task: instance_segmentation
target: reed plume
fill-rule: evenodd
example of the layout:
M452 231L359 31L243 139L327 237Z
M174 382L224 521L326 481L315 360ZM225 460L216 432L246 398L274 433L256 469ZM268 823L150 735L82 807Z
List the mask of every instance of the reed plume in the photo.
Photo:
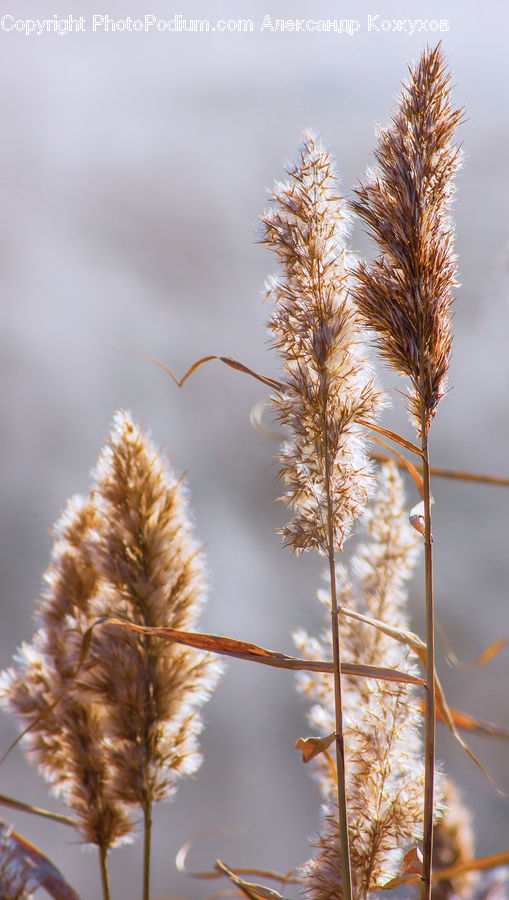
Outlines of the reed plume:
M159 453L124 412L116 415L109 445L102 451L94 477L92 495L99 522L87 545L103 586L94 605L97 615L112 615L138 625L189 629L195 625L206 594L204 558L192 533L184 487L165 467ZM198 651L152 638L105 628L97 633L91 649L91 663L85 687L89 696L102 704L105 730L111 741L115 764L112 776L112 795L123 803L142 806L145 824L145 872L144 895L148 898L148 872L153 804L173 794L179 776L194 774L201 762L197 740L202 724L198 708L211 693L221 669L218 662Z
M424 796L424 776L419 728L422 718L413 700L411 686L343 676L343 704L350 842L354 896L361 900L396 874L406 847L421 836ZM402 480L395 466L391 463L383 466L378 490L373 504L362 519L368 538L359 546L348 571L342 566L338 567L341 606L387 622L397 628L407 629L405 581L414 570L417 536L408 523L405 511ZM342 861L338 849L338 826L333 804L336 774L325 754L313 761L326 806L315 857L303 868L303 884L307 895L314 900L337 900L344 897ZM408 649L370 625L343 615L341 621L342 656L350 661L389 666L412 674L417 670L416 660ZM334 696L330 679L320 674L299 675L299 691L315 702L309 713L310 724L321 734L328 735L334 728ZM327 631L318 642L300 630L294 637L300 652L310 658L330 656L332 640ZM319 597L328 609L331 602L329 592L321 591Z
M360 263L356 272L357 285L351 292L362 318L376 333L381 354L396 371L411 378L410 409L417 430L427 429L446 388L452 337L450 313L456 279L456 258L453 251L454 230L450 210L455 188L453 179L460 165L460 150L451 142L463 112L453 108L450 96L450 77L445 67L441 48L424 51L418 66L413 68L389 127L380 129L375 154L378 165L356 192L353 209L366 223L380 250L380 256L370 264Z
M28 753L74 811L84 839L99 844L103 866L103 891L109 897L104 861L107 850L132 829L128 808L141 805L145 821L144 897L148 899L152 804L173 794L179 776L196 772L201 760L196 739L202 727L198 709L214 687L219 672L218 663L195 650L136 635L123 629L96 628L85 666L75 678L85 630L100 616L113 616L137 624L188 628L194 626L206 594L204 559L193 535L183 485L166 469L160 454L125 412L116 414L109 444L100 455L89 499L73 499L59 525L39 616L43 622L31 645L23 645L17 666L3 676L3 692L10 708L31 728L25 737Z
M284 541L294 550L317 549L326 555L329 545L328 522L328 499L331 507L332 536L335 547L341 548L354 520L365 505L373 486L372 468L365 449L359 419L376 417L383 399L374 382L373 372L362 344L362 332L356 311L349 297L350 280L347 270L351 258L344 244L350 217L339 195L339 186L332 157L311 135L305 135L299 161L287 167L288 181L276 184L271 194L273 206L262 214L263 241L280 259L282 274L267 281L267 294L275 303L268 323L274 347L281 357L284 369L284 391L272 397L278 421L289 428L291 436L282 448L280 477L286 485L285 502L293 509L293 519L282 530Z
M450 314L453 290L457 284L451 213L455 174L460 164L459 148L453 144L453 136L463 112L453 108L450 96L450 77L445 67L440 44L433 49L425 49L418 65L412 69L390 126L380 130L376 155L378 166L356 192L353 208L366 223L381 253L370 265L360 264L353 296L363 321L376 332L381 354L396 371L410 378L410 414L422 442L425 557L427 675L425 755L426 761L426 794L423 841L424 872L422 899L430 900L433 838L433 781L435 750L434 641L434 618L430 470L428 435L431 421L446 387L452 337Z
M109 849L133 830L126 807L112 798L111 791L112 755L110 746L104 739L102 705L88 701L75 679L84 635L94 617L91 608L100 577L91 563L86 544L87 533L94 527L98 515L89 499L74 497L54 529L54 542L50 564L45 574L41 601L37 611L40 626L31 643L22 644L15 658L15 666L2 674L1 689L4 704L19 718L28 730L23 739L28 759L36 765L58 795L74 812L76 824L85 842L96 844L104 861Z
M135 624L189 629L195 626L207 594L204 557L193 535L184 485L167 470L159 452L124 412L116 415L109 445L102 451L94 475L92 498L98 514L98 526L89 536L88 549L103 586L94 603L96 614L117 616ZM86 688L103 703L106 730L115 743L114 757L119 759L113 781L114 794L127 803L155 802L171 795L180 774L194 774L201 762L196 739L202 727L198 708L214 688L220 665L197 651L124 631L98 630L91 649L91 662Z

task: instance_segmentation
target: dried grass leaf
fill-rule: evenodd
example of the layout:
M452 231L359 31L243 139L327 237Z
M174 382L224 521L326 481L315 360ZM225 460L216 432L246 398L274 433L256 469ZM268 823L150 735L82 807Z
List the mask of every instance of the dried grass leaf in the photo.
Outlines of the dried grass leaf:
M7 795L0 794L0 805L36 815L53 820L72 827L76 827L74 820L67 816L49 811L15 799L5 796Z
M216 879L223 876L223 872L217 868L213 871L199 872L194 871L187 866L187 857L189 853L198 841L213 834L217 833L218 829L208 829L185 842L179 850L175 859L175 864L177 869L180 873L193 878L207 880ZM253 868L234 867L231 871L237 876L244 875L253 875L278 881L283 884L290 883L299 883L298 879L292 875L292 870L284 875L272 870L261 870ZM222 833L226 829L219 829Z
M299 738L294 745L296 749L300 749L302 754L303 762L307 763L316 756L326 751L335 739L335 732L325 737L315 737L311 736L307 738Z
M434 686L437 709L437 715L448 727L467 754L480 769L493 787L501 796L508 797L509 795L497 787L493 779L459 733L435 669L434 678ZM416 654L424 667L426 667L427 655L426 644L414 633L395 628L383 622L376 620L342 606L341 613L372 625L384 633L395 638L399 642L406 643Z
M422 476L414 465L395 449L374 435L371 435L369 439L378 443L390 450L393 455L400 461L395 463L400 468L405 468L414 481L422 499L424 498L424 489ZM393 458L372 451L370 454L371 458L381 462L387 462Z
M252 900L283 900L282 895L275 891L262 885L245 881L233 872L225 863L218 859L215 866L233 882L242 892L246 896Z
M422 875L423 867L423 861L422 854L418 847L414 845L404 856L402 862L402 871L405 873Z
M445 646L447 661L451 667L469 670L482 667L492 661L509 643L509 637L502 637L496 640L483 650L479 656L471 663L464 663L460 661L453 649L443 626L437 623L441 638Z
M16 850L16 858L22 868L30 871L30 880L38 887L44 888L48 894L56 900L80 900L79 896L67 882L59 871L54 865L39 849L13 830L9 830L9 837ZM7 827L7 823L0 819L0 823Z
M110 625L119 626L135 632L168 640L208 652L216 653L284 669L315 671L334 673L334 662L318 660L304 660L282 654L247 642L205 633L189 632L163 627L144 626L109 617L98 618L92 628L101 625ZM398 670L382 667L358 664L341 663L341 672L345 674L413 684L425 684L424 680Z
M422 450L416 445L407 440L397 433L391 430L383 428L375 423L365 420L359 418L358 422L365 427L376 432L393 441L399 445L419 456L422 458Z
M492 868L509 864L509 850L500 853L471 860L460 862L451 867L435 870L432 875L432 882L447 881L465 873L477 871L483 871ZM376 888L378 890L391 890L403 885L420 883L420 879L419 875L413 874L397 876L389 882Z

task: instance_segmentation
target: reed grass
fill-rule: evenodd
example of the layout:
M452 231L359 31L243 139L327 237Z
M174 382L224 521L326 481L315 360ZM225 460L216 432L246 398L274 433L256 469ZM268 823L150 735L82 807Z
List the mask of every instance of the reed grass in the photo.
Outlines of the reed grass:
M96 629L83 666L84 637L100 615L116 616L132 623L190 628L195 624L207 594L203 555L192 533L184 487L165 466L159 452L125 412L117 413L109 442L100 455L89 496L73 498L55 529L55 543L38 612L41 625L31 643L21 646L14 666L2 675L2 694L5 702L27 729L24 738L27 755L70 809L83 840L98 846L104 899L110 896L107 862L108 851L135 831L131 810L141 808L144 822L143 897L148 900L150 885L151 816L153 804L174 795L180 776L195 774L201 762L197 739L201 729L199 708L214 687L220 671L219 663L197 650L150 640L132 633Z
M410 685L371 682L345 676L344 682L346 764L350 819L350 834L354 880L354 896L362 900L399 871L404 849L422 833L424 778L419 732L421 717ZM415 565L418 539L406 516L401 478L392 464L387 464L382 471L379 487L373 504L362 520L367 539L358 547L349 568L338 567L338 581L341 586L343 605L401 628L407 628L405 580L409 578ZM334 774L322 754L314 763L322 794L327 802L324 822L320 831L317 856L304 868L303 880L306 891L313 900L327 900L342 895L342 859L338 852L337 829L333 815ZM340 621L344 654L354 660L362 659L376 664L382 660L401 670L416 673L418 660L406 647L361 621L350 618ZM334 704L330 682L322 675L299 675L299 690L314 703L309 713L310 724L320 733L328 734L334 726L331 717ZM332 637L327 632L318 643L303 632L297 632L295 638L300 650L307 656L326 655ZM330 607L330 592L321 591L320 598L326 609Z
M500 880L483 881L478 871L509 862L509 852L475 860L472 818L450 777L435 773L435 719L440 715L457 737L459 728L507 737L506 731L449 708L435 671L429 431L445 391L452 343L451 306L457 284L451 206L460 154L452 138L463 114L452 106L450 81L440 46L426 50L410 74L389 127L379 130L375 167L360 184L350 205L341 196L333 155L310 133L306 133L297 160L287 167L285 181L276 183L261 219L261 240L277 257L281 271L267 282L270 344L280 360L280 378L271 378L230 357L210 355L195 362L181 380L167 370L179 387L206 362L216 359L270 387L273 414L284 431L278 472L290 518L280 531L291 552L314 551L327 560L327 586L318 593L328 621L321 637L294 632L301 659L236 639L194 631L207 594L205 560L193 532L186 491L142 428L125 411L118 412L85 496L72 498L54 529L54 544L36 613L38 626L31 642L23 644L0 680L2 704L19 719L26 755L67 807L69 815L58 815L0 794L2 804L74 827L83 842L97 846L103 899L110 900L109 851L136 836L136 813L142 817L141 897L150 900L153 805L174 796L180 779L199 770L200 707L215 688L221 669L217 654L298 671L298 691L312 704L307 715L314 734L296 741L317 780L323 803L319 835L311 842L315 855L286 878L268 870L256 873L297 889L313 900L366 900L383 890L419 884L423 900L501 900ZM41 888L57 900L80 898L44 854L0 823L0 900L26 900ZM379 386L372 359L372 332L383 360L410 381L408 406L420 446L378 423L388 399ZM426 642L409 630L407 584L424 546ZM257 870L235 868L218 859L215 870L195 877L228 877L236 892L253 900L284 900L280 893L243 877ZM356 263L345 242L354 213L366 224L380 251L373 261ZM377 440L396 457L376 470L367 440ZM409 472L423 503L407 502L398 466ZM354 534L356 543L348 565L338 562L346 540ZM488 481L487 476L438 470L435 474ZM505 644L498 640L480 658L491 659ZM184 868L188 846L178 857ZM412 463L401 449L418 457Z
M380 250L380 256L369 265L360 264L357 273L358 286L353 295L364 321L376 332L381 353L394 370L410 379L409 407L412 421L421 440L423 467L427 674L425 754L426 764L426 784L423 845L424 869L422 900L429 900L431 894L434 800L435 738L435 691L434 610L429 437L430 426L446 387L452 340L450 312L456 280L456 258L453 252L453 227L450 210L454 189L454 176L459 166L459 149L452 141L463 111L452 108L450 78L439 46L424 52L418 65L412 69L390 126L380 131L376 156L378 167L357 191L353 207L368 226Z
M358 419L375 418L383 402L361 342L360 327L349 297L348 254L343 243L348 217L338 197L339 189L332 159L310 134L305 136L299 162L288 169L289 181L276 185L272 195L273 206L262 215L264 241L281 260L282 277L269 280L266 291L275 303L269 324L273 345L283 359L283 386L272 398L278 421L290 430L291 437L282 447L280 476L286 487L284 498L294 514L290 523L282 529L283 539L292 550L316 549L328 558L331 595L331 626L334 666L334 693L339 835L343 862L342 874L346 900L353 898L349 841L341 680L341 663L338 595L336 588L336 551L340 550L354 520L367 501L372 483L371 468Z

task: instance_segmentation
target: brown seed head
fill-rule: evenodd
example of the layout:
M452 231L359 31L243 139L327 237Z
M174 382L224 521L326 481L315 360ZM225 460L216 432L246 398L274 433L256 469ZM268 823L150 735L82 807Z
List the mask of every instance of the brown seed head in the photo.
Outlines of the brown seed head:
M95 597L94 610L97 615L113 615L139 625L190 629L195 625L206 596L204 557L193 535L184 485L174 477L148 439L124 412L117 413L109 444L101 453L95 474L92 494L98 521L86 547L101 581L101 589ZM105 628L95 633L85 687L91 698L102 704L105 731L110 738L115 765L112 780L112 794L124 802L144 805L172 795L180 775L194 773L201 763L197 739L202 727L199 708L215 686L221 667L219 663L200 651L119 629Z
M456 258L453 251L453 226L450 211L454 190L454 176L460 165L459 148L451 142L463 111L452 108L450 96L450 78L443 61L441 46L425 50L418 65L411 72L389 127L380 129L375 155L378 165L356 192L353 208L366 223L381 252L372 265L360 264L356 272L357 282L353 296L364 322L375 330L382 355L391 366L411 379L410 411L419 431L423 408L427 430L446 388L452 337L450 314L453 290L456 286Z
M7 705L30 729L25 738L28 754L73 810L84 839L107 850L132 830L127 804L147 804L170 795L180 774L195 772L201 761L196 740L201 727L198 708L213 688L218 675L218 664L196 650L137 636L120 628L97 627L84 665L76 676L85 632L100 615L119 617L137 624L189 628L195 624L206 594L203 557L193 536L184 488L167 469L157 450L125 412L117 413L109 446L101 453L90 498L73 498L56 528L52 560L45 577L45 587L39 613L42 623L31 644L22 645L15 667L3 673L1 688Z
M91 703L75 680L84 635L93 618L91 609L100 578L90 560L86 545L87 535L96 522L96 513L90 501L75 496L54 529L55 538L50 565L44 577L44 590L38 614L43 623L30 644L22 644L15 659L16 666L3 673L0 687L5 705L30 729L24 738L27 755L75 814L78 827L85 841L96 844L106 850L131 832L132 826L126 808L111 797L111 777L114 766L111 747L104 739L103 716L100 703Z

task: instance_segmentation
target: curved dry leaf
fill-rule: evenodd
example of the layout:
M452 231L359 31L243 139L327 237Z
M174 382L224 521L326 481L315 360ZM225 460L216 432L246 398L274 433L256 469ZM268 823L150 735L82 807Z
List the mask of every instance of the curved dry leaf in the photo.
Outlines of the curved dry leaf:
M440 633L440 636L446 648L446 655L447 661L451 667L458 668L465 670L471 670L477 668L482 667L492 661L509 643L509 637L502 637L496 640L483 650L479 656L471 663L464 663L458 659L450 643L444 628L440 623L437 623L437 627Z
M456 739L475 764L478 766L497 793L506 798L509 797L507 793L498 788L493 778L492 778L457 730L451 711L446 700L444 692L435 670L434 683L435 695L437 707L437 714L448 727Z
M233 872L225 863L218 859L215 866L233 882L242 892L246 896L252 900L283 900L282 895L275 891L262 885L245 881Z
M67 882L59 871L54 865L39 849L13 830L9 830L10 843L15 847L15 854L21 868L30 872L30 880L35 884L37 888L42 887L55 900L79 900L79 896ZM0 819L1 823L7 828L7 823Z
M482 735L504 739L509 739L509 729L495 724L471 715L453 707L449 707L449 712L452 720L457 728ZM443 717L440 709L437 709L436 717L438 721L443 721ZM418 705L424 715L425 706L422 701L418 701Z
M326 751L335 739L335 732L325 737L315 737L311 736L306 738L298 738L295 744L295 749L301 750L303 762L307 763L316 756Z
M284 435L265 425L263 421L263 413L267 402L263 399L257 402L251 409L250 414L250 423L257 433L269 440L273 440L279 443L284 440Z
M138 633L162 638L207 652L211 652L285 669L293 670L316 671L334 673L334 663L330 661L316 660L304 660L266 649L255 644L226 637L206 633L188 632L164 627L144 626L109 617L101 617L95 621L91 628L101 625L119 626ZM390 668L359 664L341 663L341 672L345 674L420 685L425 684L424 679Z
M236 360L230 357L215 355L206 356L194 362L184 376L180 379L167 367L159 361L142 352L132 349L127 350L155 364L171 377L178 387L182 387L186 380L203 364L212 360L219 359L227 365L237 370L250 375L268 386L278 390L285 390L285 384L258 373ZM429 469L432 476L485 484L509 487L509 478L480 474L434 466ZM422 457L422 450L397 433L367 421L361 421L364 426L390 439L414 453ZM422 497L422 478L409 461L397 454L400 460L398 466L407 469L416 483ZM279 440L280 436L264 427L260 420L262 434L266 429L271 437L275 437ZM372 458L385 462L388 458L380 454L372 453ZM125 349L114 345L110 345L119 349ZM395 449L390 448L394 454Z
M218 358L225 364L234 369L249 375L275 390L284 392L286 389L286 385L282 382L256 372L233 358L224 356L219 356ZM196 368L199 363L194 365Z
M422 476L414 465L395 449L375 435L370 435L369 440L375 441L390 450L393 455L400 461L395 464L400 468L404 468L410 475L414 481L422 500L424 497L424 488ZM371 451L370 456L374 459L381 462L391 461L393 457Z
M416 445L412 443L396 432L382 427L370 421L359 418L358 422L369 429L374 431L378 434L380 434L422 458L422 450Z
M216 355L206 356L196 361L185 374L182 379L179 380L175 374L166 366L162 363L149 355L135 349L122 347L111 342L108 344L114 349L122 350L136 355L154 364L171 377L178 387L182 387L184 383L191 374L204 363L211 360L220 358Z
M432 882L448 881L458 876L469 872L478 871L483 871L492 868L509 864L509 850L497 854L466 861L459 862L452 866L446 868L434 870L432 876ZM420 883L420 876L415 874L400 875L383 885L377 886L374 890L390 890L403 885Z
M194 362L182 378L178 379L172 371L163 364L150 357L145 357L155 364L171 377L178 387L182 387L186 380L203 364L209 361L220 358L216 355L209 355L211 356L206 356Z
M509 487L509 478L485 475L478 473L473 473L434 466L430 468L430 473L434 476L463 481Z
M432 477L466 481L476 483L496 485L509 487L509 478L484 475L480 473L472 473L440 467L431 466L429 470ZM399 469L407 469L415 480L415 477L408 467L411 463L402 456L400 456L400 461L395 462ZM370 454L373 459L380 462L388 462L392 457L373 451ZM390 448L393 453L395 453L394 448ZM381 445L384 442L380 441Z
M151 360L168 374L178 386L182 387L186 380L203 364L214 359L218 359L228 366L236 370L249 375L276 391L284 392L286 388L285 383L264 375L253 370L241 362L232 357L219 355L210 355L199 359L194 363L180 380L165 366L155 360ZM396 432L382 427L373 422L359 418L358 422L365 427L391 440L422 458L422 450Z
M204 880L216 879L222 877L223 873L216 868L214 871L198 872L191 870L187 865L187 856L197 842L218 832L228 834L230 830L222 828L218 829L208 829L198 834L184 843L177 853L175 860L175 864L177 869L180 873L192 878ZM264 878L268 878L283 883L299 883L297 879L292 876L292 870L284 875L272 870L262 870L254 868L235 867L230 870L236 875L252 875Z
M344 615L357 619L371 625L399 642L407 644L415 653L425 669L427 661L427 651L426 644L418 636L411 632L396 628L385 623L362 614L343 606L340 611ZM437 710L437 715L448 727L462 747L472 760L480 769L493 787L501 796L508 797L506 793L497 787L493 779L458 732L439 679L435 669L434 674L434 687Z
M221 873L217 870L200 872L194 871L187 866L187 856L194 846L200 841L206 838L219 833L224 834L229 834L228 829L220 828L209 828L197 834L184 843L179 850L175 858L175 865L178 872L194 879L205 880L216 879L222 877ZM241 870L241 874L252 874L251 872L247 873Z
M423 871L423 859L422 854L418 847L414 845L404 856L402 862L402 872L409 874L415 874L422 875Z
M178 379L173 372L161 363L149 357L145 357L153 362L171 377L178 387L182 387L186 380L203 364L209 361L218 359L230 367L253 377L268 386L276 390L285 390L285 384L262 374L256 372L237 360L231 357L218 355L209 355L199 359L193 363L181 379Z
M209 361L218 359L230 367L249 375L255 378L271 388L278 390L285 390L284 384L276 380L258 373L231 357L216 355L209 355L199 359L193 363L181 379L177 378L174 373L161 363L156 360L147 357L171 377L178 387L182 387L186 380L203 364Z

